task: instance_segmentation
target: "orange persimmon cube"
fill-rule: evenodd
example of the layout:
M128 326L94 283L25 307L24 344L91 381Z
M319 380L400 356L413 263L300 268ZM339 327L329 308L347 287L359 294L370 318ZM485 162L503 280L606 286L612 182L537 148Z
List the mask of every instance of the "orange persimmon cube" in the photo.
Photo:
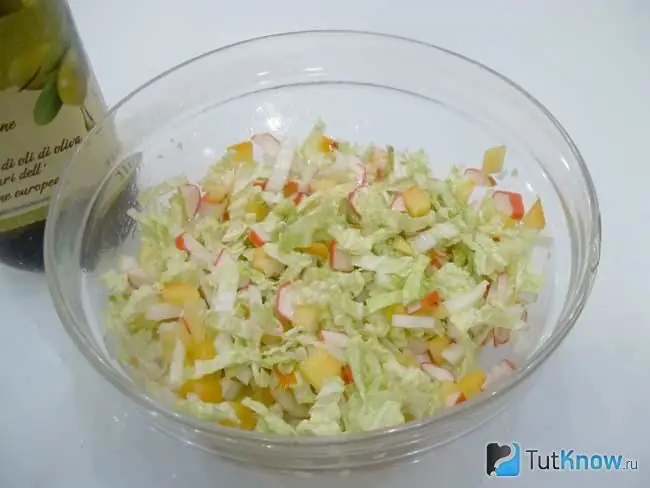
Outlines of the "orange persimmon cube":
M396 355L396 359L398 363L405 367L412 367L419 368L420 364L414 354L414 353L409 350L405 350Z
M268 207L265 202L258 198L253 198L247 202L245 208L245 212L255 214L256 221L259 222L265 219L270 211Z
M165 282L160 296L164 302L176 305L182 305L186 302L201 298L198 289L194 286L187 283Z
M206 339L205 340L192 342L188 347L188 356L195 360L210 360L216 357L216 350L213 343Z
M461 378L457 383L458 390L468 399L472 398L480 393L485 382L486 378L485 372L480 367Z
M251 398L256 401L266 406L272 406L276 402L271 392L270 388L266 387L253 386L252 389Z
M302 330L314 332L318 329L319 323L319 310L317 306L313 305L297 305L291 318L292 325Z
M222 203L228 196L230 192L230 187L225 184L211 184L205 187L206 193L202 196L202 200L207 203L216 204Z
M178 393L182 398L186 398L191 393L197 395L201 401L208 403L219 403L223 400L221 384L219 376L215 374L211 374L197 379L191 379L185 382L178 391Z
M227 150L230 156L237 162L249 162L253 160L253 145L251 141L244 141L239 143L229 146Z
M319 348L312 348L307 359L300 362L299 367L301 373L310 384L319 392L326 379L335 376L340 376L342 365L339 361L324 350Z
M238 428L249 431L255 429L257 422L257 417L256 413L238 401L228 402L234 410L240 423L236 423L231 421L221 421L220 424L225 426Z
M485 173L498 173L502 171L504 163L506 151L506 146L502 145L487 149L484 154L482 168Z
M431 205L431 199L428 193L416 186L412 186L404 191L403 195L404 203L408 212L411 217L421 217L429 213Z
M524 227L534 229L543 229L545 226L545 215L541 201L538 197L536 200L522 219L522 223Z
M313 243L306 247L298 248L298 251L318 257L325 259L329 258L329 250L327 244L316 242L318 243Z
M428 342L428 347L429 353L434 363L439 365L443 363L444 359L442 355L443 351L447 349L451 344L451 342L447 336L436 336Z

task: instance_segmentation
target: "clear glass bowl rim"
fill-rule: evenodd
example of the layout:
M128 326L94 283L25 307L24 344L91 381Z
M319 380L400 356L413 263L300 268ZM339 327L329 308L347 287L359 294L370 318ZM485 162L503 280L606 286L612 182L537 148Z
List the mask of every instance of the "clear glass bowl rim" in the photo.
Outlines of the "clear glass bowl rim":
M334 29L316 29L275 33L247 39L215 49L194 57L165 71L133 91L111 108L106 117L110 118L133 98L159 81L193 63L222 52L278 38L295 38L297 43L301 37L315 35L376 37L391 42L417 45L457 59L487 72L524 97L552 123L570 149L577 162L580 174L584 181L590 205L591 235L586 237L586 253L583 269L578 270L579 279L572 300L565 307L558 326L547 340L531 357L526 364L505 380L499 391L485 392L468 402L429 418L410 422L401 426L364 433L316 437L295 437L259 434L209 423L166 408L132 384L126 381L106 360L96 353L90 341L73 324L74 320L60 291L54 267L54 224L60 196L56 189L51 201L45 233L45 263L48 285L55 307L66 332L89 363L121 393L140 407L155 415L159 415L195 432L235 440L262 442L269 447L330 447L358 442L387 440L388 436L407 435L421 431L434 429L481 408L488 401L505 395L535 371L556 350L577 320L589 296L596 274L600 255L601 239L600 211L595 187L584 160L570 136L551 112L534 97L513 81L496 71L470 58L439 46L402 36L370 31ZM101 122L91 132L75 152L74 158L83 151L87 141L102 128ZM61 181L66 182L71 174L69 168L62 173Z

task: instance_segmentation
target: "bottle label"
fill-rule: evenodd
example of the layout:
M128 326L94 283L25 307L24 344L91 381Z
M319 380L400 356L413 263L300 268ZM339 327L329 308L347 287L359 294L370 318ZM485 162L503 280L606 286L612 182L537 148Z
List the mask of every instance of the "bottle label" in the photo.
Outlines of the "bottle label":
M0 100L0 232L24 226L45 219L48 199L62 172L89 130L94 126L96 118L104 114L104 104L77 35L64 0L0 0Z

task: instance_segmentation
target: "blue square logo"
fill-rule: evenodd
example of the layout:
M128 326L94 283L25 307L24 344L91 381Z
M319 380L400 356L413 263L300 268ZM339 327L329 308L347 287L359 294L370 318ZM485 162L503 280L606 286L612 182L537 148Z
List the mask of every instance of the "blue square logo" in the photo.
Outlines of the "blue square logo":
M489 476L495 475L498 477L511 477L518 476L520 472L520 447L518 443L505 444L493 443L489 443L486 447L486 474Z

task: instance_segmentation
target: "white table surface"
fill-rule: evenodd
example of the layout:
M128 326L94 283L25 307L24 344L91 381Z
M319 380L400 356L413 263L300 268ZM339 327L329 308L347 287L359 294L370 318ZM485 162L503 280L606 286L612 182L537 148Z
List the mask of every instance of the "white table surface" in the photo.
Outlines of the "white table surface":
M378 482L380 486L444 486L465 487L520 483L530 486L650 487L650 445L645 441L650 430L650 331L650 206L646 197L650 172L650 1L646 0L427 0L240 1L194 0L71 0L75 16L107 101L112 104L149 78L187 58L240 39L274 32L312 28L352 28L394 33L436 43L486 63L524 86L554 113L571 134L585 157L599 192L604 232L600 273L589 302L573 332L542 371L531 393L511 410L482 429L417 464L380 474L365 481L354 478L335 482L342 487ZM315 485L315 481L259 477L141 427L130 408L83 366L61 334L42 276L0 268L0 302L3 312L0 354L0 487L162 487ZM590 453L618 453L638 459L639 471L607 473L523 472L518 480L487 479L483 473L486 441L513 441L545 451L570 447Z

